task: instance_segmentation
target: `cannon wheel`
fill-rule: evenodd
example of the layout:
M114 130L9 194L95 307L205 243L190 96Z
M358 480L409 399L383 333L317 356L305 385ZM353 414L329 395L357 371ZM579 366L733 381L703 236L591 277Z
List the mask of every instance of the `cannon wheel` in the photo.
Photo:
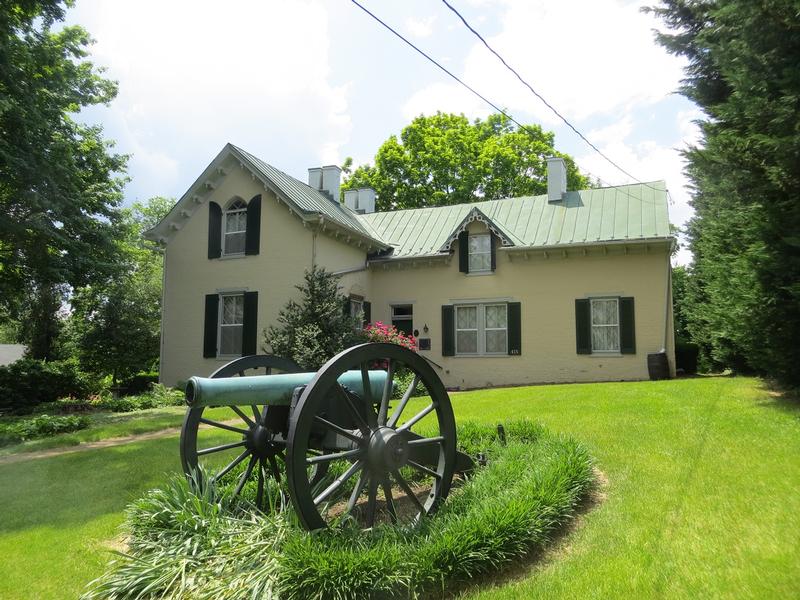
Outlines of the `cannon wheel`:
M285 442L282 436L277 436L266 428L269 412L281 407L271 408L263 405L226 407L231 414L222 419L213 420L203 416L205 407L189 407L184 418L180 439L180 451L182 467L187 477L196 477L205 457L224 456L223 465L212 477L219 482L242 463L246 463L246 469L240 475L233 495L238 495L249 480L258 479L256 505L262 507L266 477L273 477L276 481L281 482L281 466L278 460L284 461ZM290 359L268 355L254 355L238 358L224 365L211 374L209 378L220 378L270 374L276 372L292 373L301 371L300 367ZM211 446L202 438L217 434L223 430L242 437L217 446ZM288 415L282 415L284 424L288 419Z
M434 511L449 493L456 461L456 427L450 399L441 381L426 360L414 352L395 344L367 343L345 350L327 362L306 387L290 417L286 465L290 498L301 522L307 529L314 530L350 520L367 529L379 522L415 522ZM365 389L369 390L366 380L376 364L386 369L389 383L401 369L413 375L412 381L396 401L392 400L392 384L388 383L376 398L370 390L360 396L338 384L338 377L347 370L361 370ZM428 395L421 405L407 410L409 401L419 382L423 385ZM330 464L330 474L321 481L315 481L314 467L321 464ZM433 412L424 425L433 432L423 437L411 429Z

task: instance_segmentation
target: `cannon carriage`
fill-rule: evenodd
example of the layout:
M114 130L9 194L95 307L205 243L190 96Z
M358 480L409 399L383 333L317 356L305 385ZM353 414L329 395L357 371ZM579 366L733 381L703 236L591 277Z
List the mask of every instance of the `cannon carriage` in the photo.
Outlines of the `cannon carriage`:
M186 387L187 410L180 437L181 462L186 475L193 477L207 471L219 484L226 483L237 494L250 493L257 506L287 507L285 489L302 526L312 531L351 519L365 529L381 522L413 522L433 513L449 493L454 475L472 469L472 458L457 451L455 421L448 393L430 363L415 352L394 344L367 343L344 350L314 373L305 373L290 359L265 355L241 357L222 367L207 378L191 377Z

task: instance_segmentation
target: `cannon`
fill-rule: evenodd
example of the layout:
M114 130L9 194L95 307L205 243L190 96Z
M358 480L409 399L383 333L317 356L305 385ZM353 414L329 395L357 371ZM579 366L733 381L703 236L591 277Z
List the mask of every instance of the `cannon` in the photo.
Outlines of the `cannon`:
M366 529L382 522L416 522L433 513L449 493L455 474L468 472L473 466L472 458L456 450L456 427L450 399L444 386L427 360L413 351L394 344L368 342L343 351L324 364L317 373L305 373L290 359L267 355L246 356L227 363L207 378L191 377L186 386L187 411L181 431L180 449L183 471L193 479L204 472L235 495L248 493L258 507L277 509L293 507L303 528L314 530L350 521Z

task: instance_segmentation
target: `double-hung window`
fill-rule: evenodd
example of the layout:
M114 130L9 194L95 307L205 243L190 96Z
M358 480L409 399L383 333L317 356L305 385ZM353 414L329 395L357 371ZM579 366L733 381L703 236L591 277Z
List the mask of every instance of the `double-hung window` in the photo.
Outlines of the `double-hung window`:
M484 234L472 234L468 236L469 268L469 273L482 272L490 272L492 268L491 253L491 237L489 233Z
M240 198L231 203L224 214L222 247L224 255L236 255L245 253L247 221L247 206Z
M219 338L219 356L239 356L242 352L242 343L244 320L244 293L237 293L235 294L221 294L220 299Z
M392 313L391 318L392 325L397 329L397 331L409 336L413 334L413 305L393 305L391 308Z
M591 344L592 352L620 352L620 333L619 302L618 298L592 298L591 303Z
M508 354L508 307L506 303L498 304L455 305L455 355L475 355Z

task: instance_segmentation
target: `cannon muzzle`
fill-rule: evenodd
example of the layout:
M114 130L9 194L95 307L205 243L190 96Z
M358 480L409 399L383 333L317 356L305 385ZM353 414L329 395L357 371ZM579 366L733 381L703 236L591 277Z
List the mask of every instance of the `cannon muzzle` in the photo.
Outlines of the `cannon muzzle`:
M288 373L282 374L240 377L213 378L190 377L185 390L186 403L191 407L215 406L270 405L290 405L294 388L309 384L317 373ZM351 370L343 373L338 379L338 383L359 395L363 395L362 374L360 370ZM381 370L372 370L368 372L372 398L380 399L383 393L387 374Z

